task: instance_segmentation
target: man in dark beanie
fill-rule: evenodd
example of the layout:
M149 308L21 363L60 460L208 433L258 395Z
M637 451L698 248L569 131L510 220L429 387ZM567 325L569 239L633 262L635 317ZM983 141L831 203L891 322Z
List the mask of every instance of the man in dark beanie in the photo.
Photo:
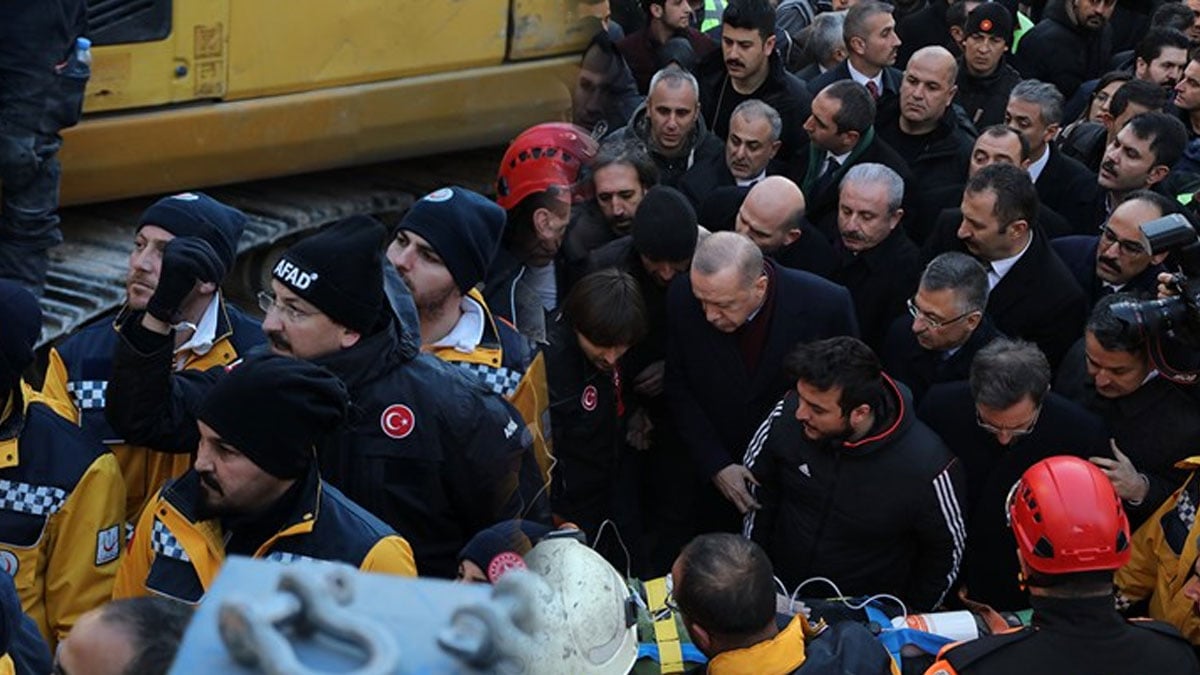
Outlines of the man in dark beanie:
M511 520L498 523L476 534L459 553L458 581L470 583L494 583L504 574L513 569L527 569L523 558L540 540L553 531L548 525L524 520ZM571 525L564 525L565 530Z
M119 338L115 328L126 321L133 312L146 310L151 297L161 288L158 311L176 326L171 360L173 369L205 369L234 362L264 340L258 321L224 300L219 289L220 280L232 269L247 216L240 211L201 193L183 193L159 199L142 214L138 221L126 279L126 305L114 316L100 318L51 350L50 363L42 393L79 422L87 436L110 447L118 460L127 488L125 518L132 523L147 500L164 481L181 475L190 466L189 454L173 455L130 444L108 424L104 414L107 384L112 372L112 356ZM214 281L196 285L192 279L176 275L163 276L165 245L178 237L193 239L192 247L207 245L213 252Z
M386 230L376 219L352 215L287 248L272 271L271 291L259 294L270 351L322 365L345 382L356 410L351 426L317 446L322 477L410 540L423 573L452 578L456 568L455 554L473 533L501 519L519 517L548 518L529 435L516 410L462 375L457 368L420 352L415 343L400 340L398 324L384 297L382 248ZM194 418L203 394L224 374L222 369L172 374L168 366L171 326L149 313L123 325L108 399L108 418L127 438L167 452L190 453L200 441ZM189 256L181 256L180 272L203 282L213 256ZM168 261L177 241L167 245Z
M967 18L962 45L962 53L958 58L957 91L953 101L960 106L977 129L1003 123L1010 92L1022 78L1009 61L1010 50L1013 43L1013 19L1005 6L997 2L984 2L971 11Z
M114 598L160 595L192 604L200 602L229 554L279 560L316 559L347 563L366 571L416 576L411 546L393 530L320 478L315 457L315 443L336 433L345 422L350 405L345 385L328 370L302 360L267 354L249 358L210 387L196 418L200 437L193 469L165 485L142 513L114 586Z
M388 261L410 292L419 313L421 350L458 367L492 391L508 400L520 413L532 435L535 452L544 481L548 481L552 445L543 428L547 407L545 362L537 346L507 322L494 316L477 287L485 277L504 229L505 210L483 196L458 186L439 189L418 200L402 218L385 253ZM397 294L385 285L394 308Z
M22 380L21 373L34 362L33 350L41 330L41 313L36 299L15 282L0 280L0 505L0 568L13 578L24 612L34 620L53 653L57 642L67 635L79 616L109 600L121 550L125 493L116 459L44 400Z

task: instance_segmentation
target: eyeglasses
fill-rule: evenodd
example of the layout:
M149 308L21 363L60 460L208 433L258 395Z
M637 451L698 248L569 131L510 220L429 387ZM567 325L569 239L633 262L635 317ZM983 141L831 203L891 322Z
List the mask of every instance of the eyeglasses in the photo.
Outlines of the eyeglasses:
M911 298L906 301L907 308L910 314L914 319L919 318L927 324L932 329L937 330L952 324L978 312L978 310L969 311L958 316L947 320L940 320L935 318L918 308L915 302L915 298Z
M1030 421L1021 426L1015 427L1000 427L984 421L977 407L976 410L976 420L979 427L990 433L994 434L1007 433L1015 437L1023 436L1032 433L1039 419L1041 410L1041 404L1036 409Z
M663 602L664 608L656 612L652 616L652 620L656 622L666 619L673 614L679 615L680 611L673 595L673 589L666 594Z
M298 323L309 317L314 315L314 313L297 309L291 306L279 303L274 295L267 291L261 291L257 294L258 306L264 313L268 313L274 310L278 310L289 323Z
M1119 244L1119 250L1129 256L1136 256L1145 255L1147 252L1143 244L1137 241L1128 239L1120 239L1115 232L1107 225L1102 225L1100 232L1101 240L1103 243L1102 248L1107 248L1114 243Z

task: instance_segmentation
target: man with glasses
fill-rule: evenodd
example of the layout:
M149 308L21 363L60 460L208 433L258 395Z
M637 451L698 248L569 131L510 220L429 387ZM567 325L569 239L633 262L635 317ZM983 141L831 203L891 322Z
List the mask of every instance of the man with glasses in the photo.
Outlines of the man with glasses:
M58 402L58 407L80 424L87 435L110 448L118 460L127 489L125 519L133 522L144 504L165 480L182 475L191 465L190 451L180 454L165 453L128 443L122 434L114 430L105 417L106 390L113 368L113 352L119 340L118 328L136 313L145 311L152 296L159 290L165 245L177 237L196 237L206 242L217 255L215 280L194 286L188 279L175 289L162 289L178 296L170 301L178 304L173 343L169 359L173 370L202 370L235 362L265 340L258 321L225 301L218 284L233 266L246 217L243 213L201 193L183 193L161 199L146 210L139 219L125 281L126 303L116 316L94 322L52 349L43 394Z
M921 277L916 293L907 302L908 314L897 318L889 329L881 356L886 372L909 387L912 392L914 403L918 405L930 387L938 383L966 380L975 354L999 335L991 321L984 313L988 293L986 272L978 261L964 253L948 252L938 256L927 265Z
M1100 420L1064 397L1050 392L1051 374L1047 358L1030 342L998 338L977 352L970 368L969 381L934 385L919 408L918 416L937 432L961 462L966 472L966 498L967 546L960 579L960 593L971 600L987 604L997 610L1018 610L1029 606L1029 599L1019 584L1017 562L1012 553L1016 545L1004 519L1004 504L1008 491L1025 470L1046 457L1062 454L1079 456L1108 455L1108 440Z
M452 579L457 569L456 554L472 535L499 520L521 517L546 520L548 513L528 431L512 405L462 376L457 367L420 352L413 342L400 340L401 329L384 298L382 245L387 232L379 222L366 216L351 216L289 247L274 266L263 329L271 352L324 365L345 383L357 412L353 421L315 446L322 477L408 539L422 573ZM108 418L129 440L167 452L190 453L200 442L195 417L199 402L226 369L221 368L172 374L169 367L173 309L169 299L161 298L162 280L143 314L136 313L121 326L107 404ZM188 238L166 246L161 276L173 285L202 285L212 280L211 251L198 239Z
M1130 194L1114 209L1098 235L1087 236L1075 235L1052 240L1051 245L1070 270L1085 293L1090 307L1100 298L1115 292L1154 293L1156 289L1156 276L1163 271L1162 264L1168 253L1151 255L1140 229L1141 225L1163 216L1181 212L1178 204L1169 198L1149 190L1138 190Z
M1112 313L1112 305L1124 301L1137 301L1135 296L1117 292L1098 301L1087 323L1085 337L1068 352L1055 383L1055 389L1103 418L1116 448L1112 459L1100 458L1093 459L1113 482L1135 528L1145 521L1186 479L1188 473L1175 467L1177 463L1195 454L1200 444L1200 409L1188 391L1160 374L1150 356L1150 345L1139 329L1124 322Z

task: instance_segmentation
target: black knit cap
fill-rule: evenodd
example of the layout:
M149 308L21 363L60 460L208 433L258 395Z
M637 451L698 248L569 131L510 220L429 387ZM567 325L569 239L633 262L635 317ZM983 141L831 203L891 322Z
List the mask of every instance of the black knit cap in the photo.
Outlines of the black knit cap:
M964 35L983 34L999 37L1004 40L1007 45L1011 46L1013 42L1013 20L1009 11L1004 5L990 0L979 5L968 15Z
M690 259L694 252L698 235L696 214L688 199L681 193L673 188L665 186L656 186L648 190L639 205L633 219L632 236L634 248L642 255L654 261L676 261Z
M0 279L0 396L7 394L20 378L23 372L34 360L34 347L40 334L42 319L42 313L38 302L34 296L17 283ZM0 399L0 409L4 401Z
M464 294L485 278L489 263L495 254L505 227L507 213L499 205L475 192L457 186L439 189L418 200L408 211L397 227L397 231L410 231L426 240L445 264L459 289Z
M140 218L138 228L148 225L158 226L177 237L190 236L201 238L211 245L218 255L223 265L222 276L232 268L235 260L239 241L248 218L240 210L226 205L202 193L196 192L187 192L166 197L158 201L147 209Z
M306 474L315 458L314 445L339 429L348 411L348 393L340 379L323 368L303 360L270 354L249 358L221 377L203 401L197 417L229 444L266 472L281 479L296 479Z
M460 552L458 557L459 561L468 560L476 564L488 577L493 584L502 573L511 568L514 558L522 562L525 555L544 537L553 530L549 527L533 521L521 520L506 520L491 526L475 534Z
M372 217L355 215L332 224L287 249L276 264L272 273L273 278L313 305L336 323L362 334L369 334L378 321L383 305L382 247L387 228Z

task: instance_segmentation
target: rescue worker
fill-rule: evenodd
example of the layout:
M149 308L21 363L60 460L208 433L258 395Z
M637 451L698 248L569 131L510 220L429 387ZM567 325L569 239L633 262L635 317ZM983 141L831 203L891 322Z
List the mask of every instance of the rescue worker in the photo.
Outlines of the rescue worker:
M418 200L401 219L385 255L411 292L418 312L422 350L455 365L516 407L531 432L543 482L547 482L552 450L542 423L548 407L544 356L509 323L494 316L478 289L499 244L505 222L505 211L483 196L458 186L439 189Z
M205 240L217 253L219 260L218 282L232 269L247 216L240 211L201 193L181 193L158 200L140 216L125 282L126 302L115 318L99 320L69 337L50 351L50 362L42 392L49 399L58 401L91 439L109 446L118 461L126 488L125 520L132 524L149 498L167 480L182 475L191 465L190 452L172 454L130 444L108 423L104 413L107 386L112 372L114 348L119 341L119 327L135 312L144 311L159 282L165 244L178 236L194 236ZM264 340L259 322L225 300L216 282L179 290L187 294L181 301L171 360L173 370L203 370L237 361Z
M1032 625L944 648L925 675L950 675L1104 673L1111 675L1153 673L1200 674L1195 654L1174 628L1156 621L1122 619L1113 605L1112 574L1130 560L1131 548L1129 524L1111 483L1099 469L1078 457L1056 456L1042 460L1028 469L1011 490L1006 510L1017 545L1017 554L1033 608Z
M507 222L500 246L486 276L483 296L493 312L513 324L523 335L540 344L546 340L546 314L555 309L566 291L565 266L559 254L569 221L572 203L581 198L581 173L597 153L597 143L581 128L561 123L546 123L531 127L514 139L502 159L496 184L497 202L507 213Z
M551 425L557 450L550 501L556 521L574 522L595 541L602 523L608 519L617 524L627 542L634 533L628 522L631 486L622 480L623 450L627 421L622 379L621 357L645 336L647 325L646 309L636 280L629 274L612 268L587 275L574 286L550 330L551 339L546 353L550 398Z
M527 520L506 520L478 532L459 553L459 567L456 580L461 582L494 584L503 574L512 569L525 569L524 556L543 538L553 530L548 526Z
M159 595L195 605L201 601L228 555L241 555L289 562L304 559L339 561L370 571L412 576L417 573L409 543L320 477L315 456L315 442L337 431L350 410L346 386L330 371L301 360L270 354L250 358L232 369L208 391L197 414L199 440L193 469L163 486L140 517L112 592L115 599Z
M538 521L548 518L527 430L509 404L466 378L458 368L419 352L414 344L399 339L400 328L385 302L382 276L384 229L375 219L353 215L288 248L273 269L270 292L259 294L266 315L263 326L272 352L314 362L331 370L346 383L357 411L354 421L317 448L323 478L411 541L423 573L450 578L456 573L455 555L471 535L494 522L527 514ZM160 317L170 314L163 289L180 282L161 281L144 315L135 315L122 325L107 406L110 422L133 442L175 452L191 452L199 442L194 413L205 392L222 376L224 368L170 373L172 327ZM200 239L170 241L164 253L163 279L185 278L187 286L216 277L211 253Z
M13 281L0 281L0 568L13 578L24 611L34 620L53 653L56 644L67 635L80 615L108 601L123 543L123 511L125 495L116 459L101 446L89 440L74 423L55 412L21 378L21 373L34 362L34 348L41 329L41 313L35 298Z

